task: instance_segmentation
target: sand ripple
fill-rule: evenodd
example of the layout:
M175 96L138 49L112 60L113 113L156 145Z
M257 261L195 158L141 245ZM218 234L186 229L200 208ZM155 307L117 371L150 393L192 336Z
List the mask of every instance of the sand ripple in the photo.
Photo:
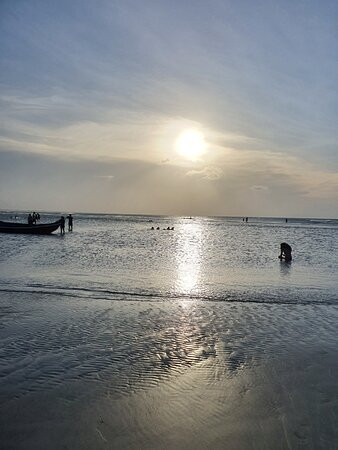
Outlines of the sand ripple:
M2 324L1 337L0 370L7 389L0 394L9 400L11 396L7 386L12 387L12 394L18 397L42 389L52 389L64 383L79 380L85 382L90 380L109 389L110 394L118 396L131 390L147 389L166 379L179 376L194 366L202 365L205 361L214 368L216 378L233 376L244 368L257 365L264 361L273 359L290 350L295 342L293 352L301 352L303 347L317 347L319 330L325 329L326 342L333 345L335 341L335 323L333 318L321 316L321 306L293 306L226 304L204 304L200 302L160 305L127 302L122 308L120 303L101 302L99 309L95 303L84 300L80 302L47 302L40 298L29 304L33 307L25 314L20 310L22 303L12 295L11 301L1 306L1 313L5 319ZM24 301L28 302L33 299L27 296ZM316 328L316 334L311 333Z

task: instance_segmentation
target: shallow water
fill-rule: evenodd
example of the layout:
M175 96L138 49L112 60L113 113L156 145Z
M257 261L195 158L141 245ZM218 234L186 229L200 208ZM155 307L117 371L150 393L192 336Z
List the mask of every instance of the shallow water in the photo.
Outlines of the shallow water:
M338 313L337 290L337 222L290 221L251 219L247 225L235 218L161 218L138 216L84 216L76 216L74 233L49 237L1 235L0 290L0 405L0 448L11 449L231 449L336 449L338 408L337 393L337 323ZM294 259L290 265L278 261L279 245L284 240L293 246ZM161 231L151 231L149 227L158 225ZM162 230L174 225L175 231Z
M75 219L74 232L61 236L26 236L0 234L1 257L0 264L1 275L0 290L24 290L44 292L56 292L60 295L76 295L112 299L193 299L290 303L317 302L336 303L338 284L338 221L291 220L286 224L283 220L271 219L250 219L249 223L243 223L239 218L195 218L95 215L77 215ZM280 262L278 258L280 242L287 241L293 248L294 260L290 263ZM42 216L45 221L54 220L57 216ZM161 230L150 231L151 226L159 226ZM163 230L169 226L175 226L175 231ZM0 215L5 219L9 217L9 213Z

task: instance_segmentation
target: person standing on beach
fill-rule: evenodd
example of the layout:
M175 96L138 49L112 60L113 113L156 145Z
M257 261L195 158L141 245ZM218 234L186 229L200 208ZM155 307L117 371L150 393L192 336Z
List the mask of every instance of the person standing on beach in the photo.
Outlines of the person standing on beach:
M64 216L61 216L60 223L60 232L62 234L60 235L65 234L65 220Z
M71 231L73 231L73 219L72 214L70 214L67 216L68 222L68 229L69 233Z

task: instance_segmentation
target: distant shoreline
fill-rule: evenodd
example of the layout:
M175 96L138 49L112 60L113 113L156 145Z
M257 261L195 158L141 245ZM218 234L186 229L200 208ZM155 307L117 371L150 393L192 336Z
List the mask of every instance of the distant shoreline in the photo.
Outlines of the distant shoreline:
M106 212L86 212L69 210L57 211L51 211L36 209L39 213L49 215L59 215L67 213L71 213L75 215L86 215L109 216L132 216L155 217L167 217L190 218L189 214L184 215L170 214L160 214L138 213L124 213L114 212L110 213ZM258 219L269 220L283 220L288 219L288 221L297 220L317 220L321 221L330 220L338 220L338 217L325 217L283 216L249 216L244 214L242 215L192 215L191 218L220 218L237 219L242 220L244 216L252 220ZM19 214L27 214L35 209L5 209L0 208L0 213Z

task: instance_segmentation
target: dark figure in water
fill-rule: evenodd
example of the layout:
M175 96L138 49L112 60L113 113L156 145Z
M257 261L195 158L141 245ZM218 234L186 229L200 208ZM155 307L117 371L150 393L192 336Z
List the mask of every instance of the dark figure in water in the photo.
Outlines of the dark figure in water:
M71 214L69 214L67 218L68 220L68 231L73 231L73 218Z
M248 220L248 217L246 217L245 221L247 224Z
M288 219L286 217L285 222L286 223L288 223Z
M60 232L61 234L65 234L65 220L64 216L61 216L60 223Z
M281 254L280 252L279 258L280 260L284 259L287 263L288 262L292 260L292 254L291 256L292 250L292 249L290 245L284 242L282 243L281 244Z
M31 214L32 213L29 213L27 221L28 223L28 225L33 225L33 218Z

